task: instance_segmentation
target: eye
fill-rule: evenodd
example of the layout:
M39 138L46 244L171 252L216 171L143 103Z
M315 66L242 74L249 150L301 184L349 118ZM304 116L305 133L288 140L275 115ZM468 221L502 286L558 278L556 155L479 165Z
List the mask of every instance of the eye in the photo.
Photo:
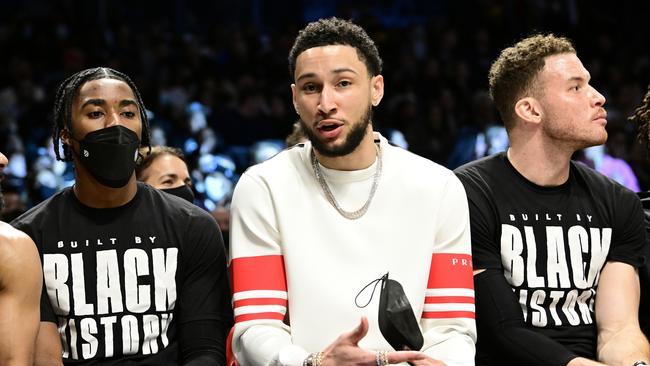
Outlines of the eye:
M317 92L318 90L318 88L316 84L312 83L307 83L303 85L302 90L305 92L310 93Z
M572 87L571 90L575 91L579 91L580 89L580 85L576 85Z
M338 84L338 86L342 87L346 87L352 85L352 83L348 80L341 80Z
M135 113L131 111L127 111L122 113L125 117L131 119L136 117L136 113Z
M103 116L103 112L101 111L92 111L88 113L87 116L92 119L96 119L101 117Z
M173 185L174 181L171 179L166 179L162 181L161 184L165 186L169 186Z

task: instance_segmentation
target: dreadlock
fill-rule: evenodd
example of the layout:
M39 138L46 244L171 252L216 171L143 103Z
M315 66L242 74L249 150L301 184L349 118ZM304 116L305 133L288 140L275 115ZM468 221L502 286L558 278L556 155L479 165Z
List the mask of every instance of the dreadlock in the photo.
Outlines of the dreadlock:
M66 129L73 133L71 112L73 102L83 84L91 80L104 79L115 79L125 82L131 89L135 97L140 113L142 128L141 146L150 147L150 133L148 120L145 107L140 94L136 86L130 78L125 74L110 68L102 67L97 67L78 72L64 80L56 92L53 113L53 132L52 134L55 152L57 160L66 161L72 161L72 157L69 145L61 143L61 132ZM60 146L62 147L63 153L63 158L60 153Z
M629 117L630 121L636 124L637 128L637 137L639 141L646 146L646 150L647 148L650 152L650 135L649 137L650 129L650 84L647 92L645 95L641 106L636 109L633 116Z

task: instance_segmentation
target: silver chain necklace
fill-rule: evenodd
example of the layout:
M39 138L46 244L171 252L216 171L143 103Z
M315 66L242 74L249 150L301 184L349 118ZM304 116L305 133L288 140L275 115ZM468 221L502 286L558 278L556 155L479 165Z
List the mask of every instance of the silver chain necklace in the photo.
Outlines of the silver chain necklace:
M377 147L377 166L369 196L364 204L360 209L351 212L343 210L336 200L327 183L323 175L313 149L311 151L311 163L316 177L326 197L330 203L339 213L339 214L348 219L353 220L360 218L366 213L377 189L382 170L382 157L381 148Z

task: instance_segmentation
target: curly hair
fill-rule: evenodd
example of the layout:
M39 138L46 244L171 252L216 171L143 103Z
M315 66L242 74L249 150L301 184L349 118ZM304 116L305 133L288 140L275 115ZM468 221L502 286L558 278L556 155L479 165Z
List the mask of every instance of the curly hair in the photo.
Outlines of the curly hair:
M131 89L135 97L140 112L140 116L142 124L142 131L141 146L150 147L150 138L149 125L145 107L140 94L137 88L133 82L127 75L113 69L104 67L98 67L81 71L74 74L63 81L56 92L53 112L52 116L53 120L53 130L52 134L55 152L57 160L66 161L73 161L69 146L60 143L62 131L66 129L72 132L72 104L80 88L88 81L100 79L115 79L125 82ZM63 152L63 157L60 153L60 146L62 146Z
M558 54L571 53L576 53L571 41L564 37L559 37L552 34L538 34L526 38L509 47L505 48L491 66L489 73L489 86L491 95L507 130L511 130L514 124L514 107L517 101L522 98L536 92L534 86L535 80L544 66L546 57Z
M370 76L375 76L381 74L383 61L374 42L368 35L364 29L354 23L334 17L322 19L310 23L303 29L299 33L288 55L290 77L294 78L297 57L306 50L311 48L332 45L347 45L355 48L360 59L365 64Z
M642 105L638 107L635 111L633 115L628 118L631 122L635 123L637 127L637 137L639 142L645 145L650 153L650 135L649 137L650 129L650 84L646 93L643 99Z

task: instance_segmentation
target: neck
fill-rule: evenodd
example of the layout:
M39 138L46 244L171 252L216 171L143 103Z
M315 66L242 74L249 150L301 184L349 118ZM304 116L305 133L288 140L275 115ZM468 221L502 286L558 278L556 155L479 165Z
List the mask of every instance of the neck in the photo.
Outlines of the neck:
M330 169L346 171L351 171L364 169L369 167L375 162L377 154L377 148L374 141L374 134L371 126L368 126L365 136L357 148L351 153L343 156L335 157L324 156L314 149L314 152L320 164Z
M507 156L509 161L518 172L528 180L540 186L557 186L566 182L569 177L570 165L570 161L573 151L559 149L555 147L543 146L536 146L532 141L528 141L525 145L513 143L507 151Z
M113 188L105 186L100 183L79 164L75 164L76 174L76 181L74 187L74 191L75 195L80 202L88 207L97 208L112 208L122 206L128 203L134 198L137 191L137 183L134 172L128 183L123 187L117 188Z

